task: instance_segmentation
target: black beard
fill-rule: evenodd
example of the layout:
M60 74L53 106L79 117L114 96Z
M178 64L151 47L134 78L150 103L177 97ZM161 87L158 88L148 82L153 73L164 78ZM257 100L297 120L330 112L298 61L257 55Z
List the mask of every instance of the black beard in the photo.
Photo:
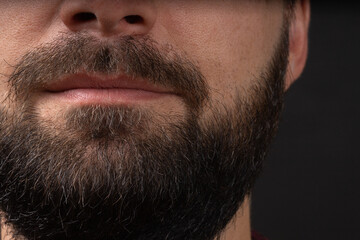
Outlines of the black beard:
M283 101L283 81L287 66L288 46L287 31L269 66L243 97L239 95L234 108L222 106L225 110L212 109L212 116L205 127L200 124L197 112L200 102L187 98L188 110L185 119L162 125L153 112L132 108L91 106L72 110L66 117L66 131L56 134L46 128L29 104L23 104L25 111L11 115L6 109L1 110L0 129L0 207L8 224L14 227L15 235L22 235L29 239L187 239L211 240L218 236L235 214L247 194L249 194L260 171L270 142L276 131ZM14 100L26 99L21 82L14 74L11 79L14 89Z

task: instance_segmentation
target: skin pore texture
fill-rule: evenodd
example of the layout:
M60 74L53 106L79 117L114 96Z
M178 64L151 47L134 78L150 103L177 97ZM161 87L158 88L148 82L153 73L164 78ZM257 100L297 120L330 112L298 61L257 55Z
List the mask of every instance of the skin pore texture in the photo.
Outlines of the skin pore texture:
M52 0L14 1L0 0L0 54L0 136L0 205L2 213L2 239L22 239L22 235L29 239L193 239L250 240L250 192L259 173L270 142L276 131L284 92L304 69L307 50L307 32L309 20L309 1L296 1L291 18L287 5L282 1L226 0L222 1L152 0Z

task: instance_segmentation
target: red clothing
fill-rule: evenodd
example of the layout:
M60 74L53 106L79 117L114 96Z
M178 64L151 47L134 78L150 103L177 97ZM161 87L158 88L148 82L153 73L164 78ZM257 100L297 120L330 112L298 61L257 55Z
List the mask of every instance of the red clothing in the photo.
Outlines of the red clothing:
M254 231L251 232L252 240L269 240L260 234Z

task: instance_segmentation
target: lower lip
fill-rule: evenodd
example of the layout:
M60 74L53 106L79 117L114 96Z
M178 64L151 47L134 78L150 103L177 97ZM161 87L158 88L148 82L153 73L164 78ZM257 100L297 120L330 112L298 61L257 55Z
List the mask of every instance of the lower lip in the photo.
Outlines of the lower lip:
M83 104L127 104L154 100L168 96L174 95L170 93L164 93L154 92L137 89L119 89L115 88L113 89L74 89L68 90L61 92L55 92L49 93L53 96L51 97L55 97L59 100L63 100L67 102Z

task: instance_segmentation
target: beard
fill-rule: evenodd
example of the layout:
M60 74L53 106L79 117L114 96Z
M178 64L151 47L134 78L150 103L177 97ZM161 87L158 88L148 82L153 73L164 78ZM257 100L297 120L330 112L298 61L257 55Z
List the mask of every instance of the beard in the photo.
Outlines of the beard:
M211 108L210 116L203 125L199 117L205 105L211 106L207 84L199 69L183 56L170 51L157 49L149 39L124 37L115 45L105 46L84 35L72 37L66 36L52 45L43 47L27 54L17 66L9 79L10 92L9 97L18 107L15 112L3 107L0 111L0 207L7 224L14 228L14 236L22 236L29 239L213 239L218 236L233 217L251 190L261 170L269 144L276 131L283 102L283 81L287 66L288 46L288 35L285 31L271 61L251 87L246 90L246 96L237 96L233 107L225 106ZM115 73L123 72L134 77L143 77L156 84L171 87L182 97L186 105L186 113L182 116L164 116L149 109L135 107L91 105L69 109L64 115L65 125L55 126L41 118L37 113L31 98L41 86L65 73L76 73L80 68L88 72Z

